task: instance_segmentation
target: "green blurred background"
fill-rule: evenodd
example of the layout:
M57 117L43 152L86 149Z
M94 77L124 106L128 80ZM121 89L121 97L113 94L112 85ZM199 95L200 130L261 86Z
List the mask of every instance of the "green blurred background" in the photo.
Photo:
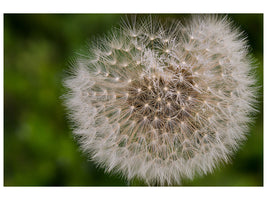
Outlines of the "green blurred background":
M112 14L4 14L4 21L4 186L125 186L129 183L119 176L105 173L79 151L78 145L72 136L71 131L60 96L65 92L61 82L70 60L81 47L85 46L87 42L108 31L111 27L116 26L125 15ZM185 181L183 185L214 186L263 186L263 75L263 14L232 14L228 16L246 33L253 53L257 60L258 67L256 73L258 82L261 87L259 97L259 112L255 118L255 122L251 127L248 139L234 156L230 164L221 166L212 174L202 177L198 177L191 181ZM158 15L162 18L170 17L175 18L189 17L185 15L169 15ZM144 185L139 180L133 180L130 185Z

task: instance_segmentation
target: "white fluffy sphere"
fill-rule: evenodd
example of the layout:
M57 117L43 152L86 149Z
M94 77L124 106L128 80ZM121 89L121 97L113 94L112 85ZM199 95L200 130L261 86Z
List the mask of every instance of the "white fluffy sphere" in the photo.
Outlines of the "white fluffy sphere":
M245 138L255 101L255 80L251 73L251 63L248 57L247 44L238 30L234 29L226 17L197 15L183 25L177 21L162 23L155 19L145 19L124 23L121 30L114 30L104 38L102 38L83 55L78 57L73 69L73 75L67 78L64 82L69 91L65 98L65 102L70 112L70 117L75 123L74 133L78 138L82 149L90 154L91 159L109 171L120 173L129 180L135 177L142 179L149 184L179 184L183 177L192 179L196 173L201 174L211 172L218 163L228 161L230 156Z

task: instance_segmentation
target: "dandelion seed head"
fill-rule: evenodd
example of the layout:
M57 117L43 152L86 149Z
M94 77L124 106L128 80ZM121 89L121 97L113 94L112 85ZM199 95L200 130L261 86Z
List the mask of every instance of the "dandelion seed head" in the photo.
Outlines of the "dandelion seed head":
M149 184L181 184L182 178L192 179L197 174L205 174L211 172L220 162L228 162L232 154L244 139L248 130L247 123L251 121L249 115L255 111L255 79L251 74L251 62L248 57L247 44L238 31L233 29L229 19L211 15L206 16L196 15L190 21L182 26L180 22L162 23L157 19L150 18L123 25L122 29L114 29L109 36L101 39L102 45L91 47L92 59L78 57L73 70L73 76L66 78L64 84L70 90L65 99L65 104L69 109L70 117L75 123L74 134L78 137L81 147L85 152L89 152L92 159L109 172L120 173L129 180L137 177Z

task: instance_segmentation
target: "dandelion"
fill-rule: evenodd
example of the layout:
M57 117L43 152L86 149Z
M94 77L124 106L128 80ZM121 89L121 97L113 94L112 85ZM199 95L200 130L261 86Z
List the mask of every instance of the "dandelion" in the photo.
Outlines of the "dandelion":
M196 15L184 26L178 21L163 23L156 19L151 18L122 23L122 29L112 31L110 35L103 38L83 55L78 57L73 67L73 74L64 81L65 86L70 90L64 101L69 110L70 118L75 124L73 132L78 139L82 149L90 155L91 159L108 171L122 174L128 181L137 178L144 180L149 185L157 184L162 185L181 184L182 178L193 179L196 174L200 175L210 173L220 163L229 161L230 157L238 148L240 144L246 137L251 116L255 110L253 106L255 102L255 80L251 73L251 62L248 56L247 44L241 33L236 29L232 28L232 24L227 18L210 15L206 16Z

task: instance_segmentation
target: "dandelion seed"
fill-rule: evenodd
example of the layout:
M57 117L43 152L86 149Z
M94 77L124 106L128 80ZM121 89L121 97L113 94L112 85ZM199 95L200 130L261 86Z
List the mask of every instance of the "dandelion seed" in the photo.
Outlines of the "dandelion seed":
M168 53L171 51L168 49L166 49L165 52Z
M85 152L89 152L92 159L109 172L113 171L121 174L129 180L136 177L142 179L148 184L157 184L162 185L181 184L182 178L193 179L196 174L205 174L211 172L221 162L228 162L232 154L244 139L247 132L247 124L250 120L250 116L256 110L253 106L255 102L255 79L251 74L251 62L248 57L247 44L236 29L232 29L232 25L226 17L195 15L188 23L183 25L176 21L169 23L161 23L156 19L137 20L134 24L112 31L112 37L99 39L104 45L91 47L92 57L88 62L84 62L84 57L78 57L72 76L66 79L64 83L69 90L69 94L65 97L65 102L70 111L70 117L76 124L74 132L78 137L82 148ZM86 91L91 95L79 95ZM106 55L98 52L106 52L111 49ZM184 50L190 46L190 52ZM128 142L121 142L124 138ZM218 63L219 67L213 67Z

